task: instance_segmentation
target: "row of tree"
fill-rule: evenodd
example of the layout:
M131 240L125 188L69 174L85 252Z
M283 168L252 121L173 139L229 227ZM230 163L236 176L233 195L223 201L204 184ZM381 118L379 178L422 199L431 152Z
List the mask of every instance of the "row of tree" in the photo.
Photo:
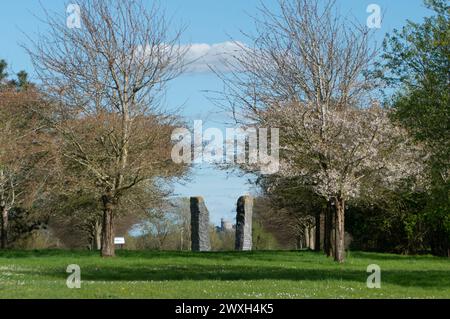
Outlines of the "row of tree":
M422 24L408 23L404 29L387 36L382 52L372 42L373 33L365 26L340 14L334 1L302 0L279 0L279 10L275 12L263 6L255 22L255 31L233 56L225 60L227 72L215 71L226 87L214 100L231 112L238 124L244 126L275 127L280 129L280 172L263 176L254 165L239 165L237 169L260 176L258 181L267 210L288 233L305 236L305 228L324 226L323 247L326 254L341 262L345 260L345 230L361 234L363 230L377 230L373 237L387 239L379 234L385 231L368 213L379 214L382 221L401 220L411 251L431 248L435 254L448 255L450 230L449 203L449 44L449 7L444 0L426 0L425 4L436 13ZM5 63L0 64L1 86L0 167L0 205L2 212L2 247L7 246L8 221L12 213L33 216L31 229L50 224L67 239L74 228L84 233L90 248L101 248L102 257L114 256L115 226L127 229L151 212L150 226L154 234L165 227L162 214L169 211L164 200L169 192L167 186L173 179L185 177L190 167L171 161L171 132L182 123L182 119L162 107L166 84L184 72L186 47L179 43L181 34L157 4L149 8L139 1L86 0L80 2L81 28L67 28L64 17L47 12L47 32L26 48L34 65L39 85L29 83L23 71L13 80L7 78ZM255 224L260 231L264 227L264 218ZM361 247L378 248L365 242L360 240ZM396 93L386 98L393 87ZM421 236L420 245L413 241Z
M279 0L279 11L275 12L263 7L259 18L255 20L256 34L247 36L252 46L241 45L241 52L228 61L235 71L228 73L218 73L227 88L221 95L221 105L231 111L237 122L244 125L280 128L280 173L269 176L261 175L259 180L265 197L273 204L275 215L286 210L295 216L303 213L317 219L321 210L325 218L324 251L340 263L345 259L345 224L346 208L349 204L355 206L392 204L383 210L394 211L395 201L408 206L407 218L403 218L408 238L423 236L434 253L447 256L449 252L449 127L449 7L446 1L426 0L425 5L436 13L422 24L409 23L403 29L387 36L382 52L373 45L371 32L367 27L340 14L333 0L325 2L301 0L289 1ZM257 168L250 165L242 165L244 171L259 174ZM387 99L386 94L394 85L398 86L395 94ZM285 218L286 224L292 223L293 218ZM424 196L426 204L418 203ZM420 221L426 225L419 228Z

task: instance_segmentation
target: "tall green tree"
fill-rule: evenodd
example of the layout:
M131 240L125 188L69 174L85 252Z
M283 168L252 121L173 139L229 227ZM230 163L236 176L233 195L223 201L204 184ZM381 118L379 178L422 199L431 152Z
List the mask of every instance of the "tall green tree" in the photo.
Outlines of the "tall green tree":
M433 11L433 15L425 18L421 24L410 21L400 30L394 30L393 34L388 34L384 43L383 63L382 68L384 72L383 76L388 83L397 89L393 99L393 105L397 119L410 129L418 140L425 143L430 152L429 165L429 173L431 184L427 208L424 213L426 220L428 220L430 241L433 253L449 256L450 228L450 206L449 197L450 185L449 181L450 169L450 103L449 99L450 75L450 7L447 0L424 0L426 7Z

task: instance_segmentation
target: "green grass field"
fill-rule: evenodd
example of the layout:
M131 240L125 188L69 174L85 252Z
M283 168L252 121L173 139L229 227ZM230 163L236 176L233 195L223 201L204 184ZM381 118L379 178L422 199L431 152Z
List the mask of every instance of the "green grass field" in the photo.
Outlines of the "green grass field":
M319 253L307 252L250 252L194 253L140 251L118 251L115 259L101 259L96 252L74 251L2 251L0 255L0 298L221 298L409 298L450 298L450 259L427 256L410 257L386 254L351 252L345 264L339 265ZM78 264L81 268L82 289L69 289L66 285L66 267L70 264ZM367 289L366 284L367 275L366 269L369 264L378 264L381 268L381 289Z

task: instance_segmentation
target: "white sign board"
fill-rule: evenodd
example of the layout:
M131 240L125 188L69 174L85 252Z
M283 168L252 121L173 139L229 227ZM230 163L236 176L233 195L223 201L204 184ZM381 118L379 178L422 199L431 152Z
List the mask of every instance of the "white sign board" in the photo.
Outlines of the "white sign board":
M118 245L122 245L125 244L125 238L123 237L115 237L114 240L114 244Z

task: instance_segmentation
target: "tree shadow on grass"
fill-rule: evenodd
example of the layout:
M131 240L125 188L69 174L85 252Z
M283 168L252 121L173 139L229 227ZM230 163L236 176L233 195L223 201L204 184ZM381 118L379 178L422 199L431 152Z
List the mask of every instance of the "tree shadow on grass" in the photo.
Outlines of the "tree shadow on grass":
M221 266L193 264L181 265L133 266L127 267L103 265L99 268L91 266L81 268L82 280L92 281L176 281L191 280L195 281L210 280L227 281L250 280L261 280L322 281L330 280L359 282L365 284L368 275L363 268L360 272L353 269L304 269L258 266L254 267L248 266L225 265ZM450 271L425 270L421 271L396 270L382 271L382 284L393 284L408 287L430 287L450 290ZM40 271L24 271L23 273L29 275L54 277L64 279L68 276L64 269L51 271L46 270Z
M296 260L303 262L307 261L316 262L329 260L320 252L315 252L306 250L298 251L289 251L285 250L277 251L272 250L268 251L232 251L210 252L203 252L199 253L187 251L166 251L144 250L139 251L121 250L116 250L116 253L119 258L126 257L145 259L158 259L187 258L191 259L195 258L221 260L223 261L250 258L253 260L270 261L274 261L278 262L283 261L295 262ZM71 250L50 249L46 250L0 250L0 258L13 259L19 258L42 257L59 257L63 258L84 257L99 257L99 252L95 251L81 250ZM448 262L450 266L450 258L427 255L416 255L412 256L366 252L352 251L349 255L349 259L360 259L378 261L397 261L401 262L406 261L429 261Z
M190 258L195 257L221 259L228 259L245 256L264 256L271 255L274 259L281 255L287 255L291 256L295 253L299 253L300 252L288 251L241 251L243 252L233 251L207 252L175 251L145 250L125 250L117 249L116 252L117 257L146 258L144 259L163 258ZM0 250L0 258L12 259L19 258L42 257L100 257L100 253L97 251L91 251L83 249L72 249L74 250L62 249L24 250L7 249L5 250Z
M0 258L11 259L28 258L37 257L35 258L46 257L90 257L99 256L99 252L90 251L85 249L83 250L72 250L54 249L32 250L23 250L8 249L4 250L0 250Z
M357 251L359 252L351 252L352 258L384 261L396 261L400 262L409 261L427 261L448 262L450 270L450 258L446 257L441 257L430 255L405 255L391 254L372 252L363 252Z

